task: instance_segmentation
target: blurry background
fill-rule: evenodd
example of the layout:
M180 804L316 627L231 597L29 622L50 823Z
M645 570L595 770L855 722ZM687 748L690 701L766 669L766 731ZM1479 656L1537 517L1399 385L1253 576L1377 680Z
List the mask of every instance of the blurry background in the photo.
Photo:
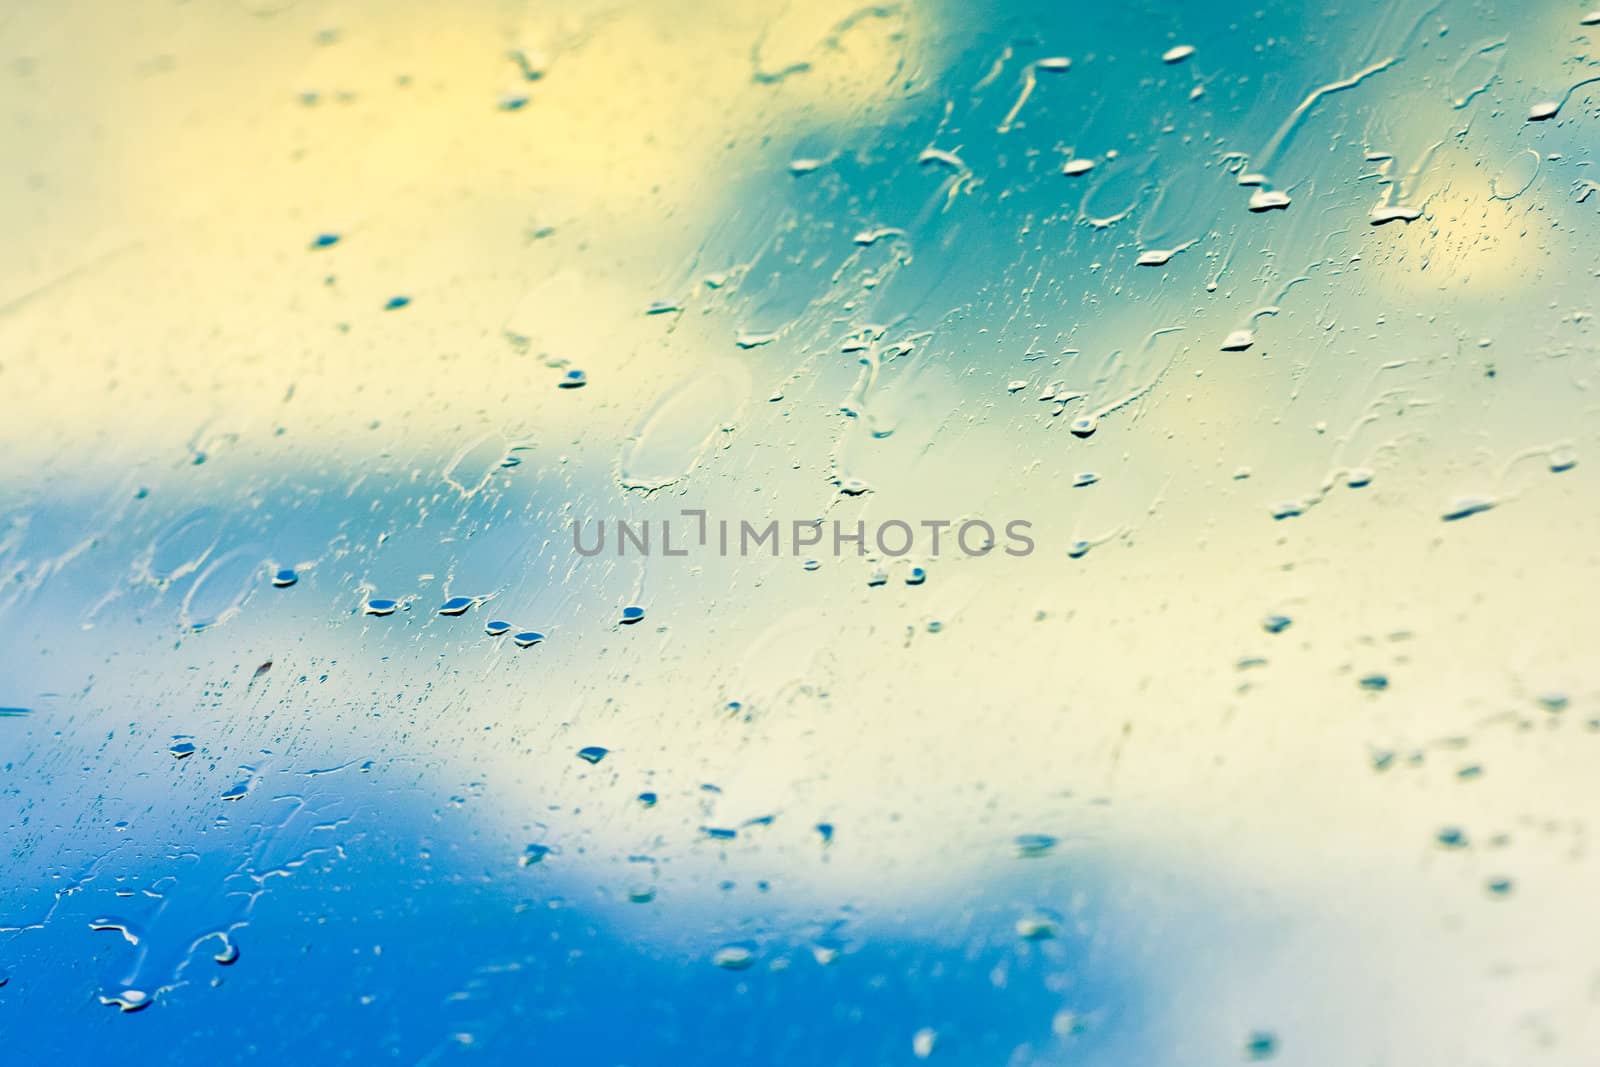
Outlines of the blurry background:
M0 1036L18 1063L116 1053L127 1062L682 1062L1584 1065L1600 1042L1600 865L1589 839L1600 804L1595 310L1600 19L1574 3L992 5L251 2L11 5L0 33ZM734 521L1030 520L1032 556L581 558L570 525L677 518L686 507ZM529 648L483 633L497 619L546 636ZM458 618L435 613L449 596L489 598Z

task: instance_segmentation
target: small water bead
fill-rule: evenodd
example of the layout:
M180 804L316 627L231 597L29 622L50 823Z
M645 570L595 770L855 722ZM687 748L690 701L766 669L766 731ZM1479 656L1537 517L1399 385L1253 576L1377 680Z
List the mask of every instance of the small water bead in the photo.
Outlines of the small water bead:
M639 794L636 798L637 802L644 808L648 809L655 807L658 801L658 797L656 793L647 791Z
M1014 844L1019 857L1028 858L1035 858L1045 856L1052 852L1058 843L1058 839L1051 835L1035 833L1021 834L1014 838Z
M841 493L850 496L858 496L868 492L870 488L866 482L858 478L846 478L839 483Z
M1014 927L1017 935L1024 940L1035 941L1051 940L1057 937L1060 929L1060 917L1052 912L1042 909L1023 916L1017 920Z
M1231 352L1244 351L1252 347L1254 340L1254 335L1252 331L1247 329L1241 329L1232 332L1226 336L1220 346L1220 350L1224 352Z
M753 965L756 955L755 945L747 942L738 942L726 945L716 950L712 957L712 961L715 966L727 970L744 970Z
M1098 416L1092 413L1075 418L1068 428L1072 434L1080 438L1087 438L1093 435L1098 429Z
M541 863L545 858L554 852L553 847L540 843L530 843L525 848L523 853L519 859L519 866L528 867Z
M1291 625L1292 621L1289 617L1281 614L1269 614L1262 621L1262 628L1269 634L1280 634Z
M314 237L309 247L314 250L327 248L336 244L341 240L340 235L329 232L325 232Z
M1094 159L1082 158L1075 158L1067 161L1063 164L1061 172L1064 176L1073 177L1084 175L1093 169L1096 165Z
M1464 830L1458 827L1447 827L1438 831L1436 835L1436 842L1442 847L1453 849L1465 848L1468 843L1468 837Z
M919 1059L926 1059L931 1056L935 1048L937 1040L937 1031L928 1027L923 1027L914 1033L912 1039L912 1047L913 1055Z
M450 598L438 608L438 614L445 616L460 616L469 610L476 602L475 598L466 596L456 596Z
M907 585L912 586L919 586L925 583L927 577L927 573L925 569L921 567L913 567L907 575L905 580Z
M525 94L501 94L497 101L497 109L504 111L518 111L525 107L530 101L530 97Z
M542 633L534 631L525 631L514 634L512 639L515 644L522 648L527 648L542 642L546 638Z
M1529 111L1526 121L1544 121L1552 118L1560 111L1561 103L1556 101L1546 101L1535 104Z
M599 764L609 753L609 749L599 746L586 746L578 751L577 756L582 760L592 765Z
M278 588L286 588L295 585L298 580L298 573L293 568L278 568L271 578L271 584Z
M1480 496L1464 496L1454 500L1441 517L1443 521L1456 521L1491 510L1497 502L1492 498Z
M1190 45L1178 45L1167 50L1162 56L1162 62L1168 64L1177 64L1191 57L1196 51L1195 47Z
M867 582L868 586L874 588L883 586L887 584L889 576L885 570L879 568L870 573Z
M1089 551L1092 546L1091 542L1083 539L1079 539L1070 543L1067 549L1067 554L1069 558L1076 559L1082 558Z
M629 889L628 894L628 898L630 902L638 904L651 903L655 897L655 889L652 887L634 887Z
M820 569L821 565L821 560L813 559L804 560L803 569L809 572L814 572Z
M495 637L503 636L512 629L511 623L500 620L492 620L487 623L485 627L485 633L490 636Z
M1492 895L1498 897L1504 897L1509 895L1514 887L1513 879L1506 877L1494 877L1486 881L1486 889Z
M1548 469L1553 473L1562 473L1572 470L1578 463L1576 452L1569 448L1556 448L1549 454L1548 463Z
M1372 482L1374 475L1370 469L1364 468L1355 468L1348 472L1346 478L1346 484L1348 488L1356 489L1365 488Z
M1557 713L1566 710L1570 703L1570 699L1566 694L1558 692L1546 692L1536 697L1537 703L1545 710L1553 713Z
M1384 205L1373 209L1369 217L1369 223L1373 226L1380 226L1397 221L1409 223L1421 217L1421 209L1405 205Z
M943 622L936 620L932 620L927 623L927 632L934 634L943 632Z
M832 823L824 822L816 824L815 829L819 836L823 845L828 845L832 843L836 829Z
M1006 387L1008 393L1015 394L1028 386L1029 382L1026 380L1019 379L1010 381Z
M386 616L391 614L400 606L396 600L384 598L368 600L364 607L364 612L369 615L378 616Z
M1041 58L1035 62L1035 66L1038 70L1055 73L1068 71L1071 67L1071 58L1063 56Z
M1278 1043L1276 1036L1270 1032L1264 1031L1258 1031L1251 1034L1246 1043L1245 1050L1247 1058L1253 1061L1260 1061L1270 1059L1276 1054Z
M149 1006L152 999L148 993L135 989L126 989L114 994L108 995L103 994L98 997L102 1005L115 1006L125 1013L137 1012Z
M176 742L170 746L169 753L176 759L184 759L194 754L197 750L197 746L191 741L183 740Z
M1262 213L1274 210L1284 210L1291 204L1291 199L1285 192L1261 189L1251 195L1247 205L1248 210L1254 213Z
M1377 692L1385 691L1389 685L1389 678L1383 673L1371 673L1361 677L1358 681L1358 685L1365 690Z
M245 797L251 790L253 784L251 780L246 780L237 783L230 787L221 795L220 799L235 802Z
M619 620L622 625L632 625L641 621L645 616L645 611L642 607L636 606L628 606L623 608Z
M1585 15L1580 18L1580 25L1587 26L1600 26L1600 10L1596 10Z
M230 966L237 962L240 957L240 952L236 944L228 939L224 938L224 945L212 956L215 962L223 966Z
M800 158L791 161L788 165L788 170L791 175L797 177L811 173L819 168L824 164L825 160L818 158Z
M655 300L650 303L644 312L648 315L661 315L681 310L680 302L669 300Z
M392 297L384 304L384 309L389 311L401 309L406 307L412 302L410 297L401 295Z
M567 371L558 382L558 388L569 390L581 388L587 384L587 377L584 371L574 368Z

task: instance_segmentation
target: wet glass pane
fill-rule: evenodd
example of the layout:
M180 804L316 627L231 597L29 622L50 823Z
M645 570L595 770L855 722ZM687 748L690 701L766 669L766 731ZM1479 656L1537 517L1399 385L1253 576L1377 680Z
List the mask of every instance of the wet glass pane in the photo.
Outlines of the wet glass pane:
M295 2L107 4L67 0L0 10L0 1048L7 1063L748 1063L1592 1065L1599 1042L1599 716L1596 282L1600 272L1600 13L1566 0L1191 4Z

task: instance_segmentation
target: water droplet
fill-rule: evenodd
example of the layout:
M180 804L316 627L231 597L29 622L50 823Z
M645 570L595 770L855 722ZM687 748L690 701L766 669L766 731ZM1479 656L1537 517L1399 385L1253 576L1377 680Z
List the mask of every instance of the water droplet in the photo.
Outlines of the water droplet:
M237 801L247 796L253 785L253 780L247 779L231 785L219 798L226 801Z
M1086 158L1075 158L1064 162L1061 173L1066 176L1073 177L1084 175L1093 169L1095 165L1095 160Z
M628 899L633 903L641 904L648 903L654 900L655 896L655 889L652 887L634 887L629 889L628 894Z
M1514 887L1513 879L1506 877L1492 877L1486 881L1486 888L1489 893L1497 897L1503 897L1509 895Z
M1596 10L1585 15L1580 18L1580 25L1587 26L1595 26L1600 25L1600 10Z
M1548 466L1551 473L1561 473L1572 470L1578 463L1576 452L1569 448L1562 447L1554 450L1549 454Z
M1167 50L1161 57L1163 62L1167 64L1174 64L1182 62L1192 56L1196 51L1194 46L1188 45L1178 45Z
M460 616L469 610L476 602L475 598L466 596L455 596L450 598L438 608L438 614L446 616Z
M399 295L390 298L384 305L385 310L397 310L407 307L411 302L411 298L407 296Z
M500 620L492 620L487 623L485 627L485 633L490 636L497 637L502 636L510 631L512 627L510 623Z
M369 615L380 616L386 616L392 614L399 606L397 600L382 598L368 600L364 607L364 612Z
M1421 209L1406 205L1395 204L1391 205L1381 205L1373 209L1369 218L1370 225L1379 226L1395 221L1412 222L1421 216Z
M1228 352L1244 351L1250 348L1254 342L1253 330L1241 329L1232 332L1224 339L1220 347L1221 351Z
M1544 121L1554 117L1560 111L1561 103L1556 101L1544 101L1531 106L1527 117L1527 121Z
M271 584L278 588L285 588L295 585L298 580L298 574L293 568L278 568L271 578Z
M528 867L541 863L545 858L553 853L554 849L550 846L539 843L531 843L525 847L524 851L519 860L519 866Z
M170 754L176 759L184 759L194 754L197 750L197 746L190 741L178 741L172 744L169 749Z
M1079 539L1070 543L1067 549L1067 554L1069 558L1078 559L1083 557L1093 545L1089 540Z
M578 751L577 757L592 765L598 764L608 755L609 750L600 746L586 746Z
M1055 73L1068 71L1071 67L1071 58L1063 56L1056 56L1043 58L1036 61L1035 65L1038 70Z
M1276 634L1281 633L1291 625L1292 621L1288 616L1277 614L1269 614L1262 621L1262 627L1268 634Z
M1051 835L1035 833L1019 835L1013 839L1019 857L1030 858L1045 856L1052 852L1058 843L1058 839Z
M1073 482L1073 487L1078 488L1091 486L1097 483L1100 479L1098 474L1091 472L1080 472L1076 476Z
M788 166L789 173L796 177L808 174L823 166L826 161L819 158L799 158L790 162Z
M1346 481L1347 488L1358 489L1367 487L1373 479L1374 474L1369 468L1355 468L1347 472Z
M1468 837L1464 830L1458 827L1447 827L1440 829L1436 835L1436 840L1439 845L1446 848L1455 849L1467 847Z
M925 1027L916 1031L912 1038L912 1050L915 1057L919 1059L927 1059L934 1050L937 1039L937 1032L931 1028Z
M1093 435L1098 427L1098 415L1093 413L1076 417L1069 426L1071 434L1080 438L1087 438Z
M1022 939L1032 941L1052 940L1058 936L1061 924L1060 916L1046 908L1028 913L1015 922L1015 933Z
M627 606L622 609L619 621L624 625L632 625L637 623L645 617L645 611L642 607L636 606Z
M641 792L636 798L639 804L645 808L652 808L657 804L658 800L657 794L653 792Z
M1260 1061L1272 1058L1276 1054L1278 1043L1276 1036L1270 1032L1264 1031L1258 1031L1251 1034L1246 1043L1245 1051L1248 1058L1253 1061Z
M321 249L330 247L336 244L341 240L340 235L329 232L325 232L314 237L310 245L311 249Z
M807 559L803 564L803 569L809 572L817 571L821 566L821 562L816 559Z
M924 584L927 578L927 571L923 568L919 566L911 568L905 579L907 585L912 586L918 586Z
M136 1012L148 1007L152 999L149 994L143 991L134 989L127 989L114 994L108 995L103 994L99 996L100 1003L104 1005L113 1005L119 1008L122 1012L129 1013Z
M712 957L712 962L718 967L728 970L746 970L754 963L756 952L755 946L747 941L725 945L717 950Z
M514 634L512 639L515 644L522 648L530 647L543 641L546 637L542 633L534 631L525 631Z
M1249 211L1256 213L1262 213L1274 210L1285 210L1292 201L1286 192L1272 190L1260 189L1250 197L1247 206Z
M223 944L213 956L216 963L223 966L230 966L237 962L240 956L239 948L232 940L223 935Z
M889 575L885 570L878 568L871 572L869 575L867 583L869 587L880 587L887 584Z
M1492 498L1480 496L1463 496L1455 499L1441 516L1443 521L1455 521L1491 510L1497 503Z
M1358 681L1359 686L1363 689L1371 691L1385 691L1389 685L1389 678L1383 673L1371 673L1361 677Z
M566 371L558 383L558 388L570 390L584 387L587 382L587 377L585 372L579 369L574 368Z

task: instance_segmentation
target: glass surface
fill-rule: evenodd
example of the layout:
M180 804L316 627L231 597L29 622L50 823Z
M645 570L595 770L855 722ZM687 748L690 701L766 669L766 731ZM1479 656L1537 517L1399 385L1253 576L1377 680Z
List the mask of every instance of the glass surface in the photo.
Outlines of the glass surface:
M1568 0L1304 4L323 2L60 3L5 5L0 17L0 1058L9 1063L1087 1064L1592 1065L1599 1044L1600 716L1596 284L1600 269L1600 15Z

